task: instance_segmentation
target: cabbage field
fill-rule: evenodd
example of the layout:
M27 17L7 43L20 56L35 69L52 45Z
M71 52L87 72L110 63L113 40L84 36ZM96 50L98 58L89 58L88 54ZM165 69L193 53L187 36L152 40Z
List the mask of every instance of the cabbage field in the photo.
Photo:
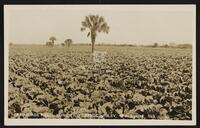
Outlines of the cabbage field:
M48 47L41 45L12 45L9 49L9 74L8 97L8 114L9 118L30 118L67 119L137 119L182 120L191 120L192 116L192 49L164 48L116 46L95 46L95 50L106 52L105 60L97 63L93 61L91 53L91 46L83 46L59 47Z

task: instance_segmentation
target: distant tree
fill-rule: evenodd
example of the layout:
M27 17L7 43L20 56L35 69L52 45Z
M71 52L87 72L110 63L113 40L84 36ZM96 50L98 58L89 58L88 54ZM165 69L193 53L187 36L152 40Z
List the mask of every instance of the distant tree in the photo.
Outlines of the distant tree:
M154 47L158 47L158 43L154 43L153 46Z
M61 46L65 46L65 43L61 43Z
M50 46L53 47L54 46L53 42L47 41L46 44L46 46Z
M100 32L108 33L109 31L109 27L105 20L103 16L95 15L89 15L87 16L86 16L84 21L80 22L82 23L81 31L86 31L84 30L89 29L89 33L88 31L87 37L91 36L89 37L91 37L92 47L92 54L94 51L94 46L97 34L97 32L101 33Z
M14 44L11 42L8 44L11 46Z
M167 44L164 45L165 49L166 48L170 46Z
M176 43L172 42L170 42L169 45L171 47L176 47Z
M56 39L56 37L52 36L48 39L51 40L52 44L50 45L54 46L54 43Z
M73 42L72 39L66 39L64 42L66 46L70 47Z

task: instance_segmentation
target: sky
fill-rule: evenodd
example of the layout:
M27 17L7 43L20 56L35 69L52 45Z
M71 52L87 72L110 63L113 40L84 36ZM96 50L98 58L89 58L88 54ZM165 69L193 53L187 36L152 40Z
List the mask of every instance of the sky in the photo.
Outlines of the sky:
M96 43L131 44L148 45L156 42L161 43L191 43L195 42L196 17L195 10L195 5L5 5L4 8L4 30L5 36L9 42L15 43L28 44L32 43L39 44L44 43L50 39L48 38L54 35L57 39L55 43L58 44L63 43L65 39L70 38L72 39L74 43L89 43L92 41L87 36L87 32L80 32L81 23L84 19L84 17L90 14L98 14L104 17L110 28L109 34L101 33L97 35Z

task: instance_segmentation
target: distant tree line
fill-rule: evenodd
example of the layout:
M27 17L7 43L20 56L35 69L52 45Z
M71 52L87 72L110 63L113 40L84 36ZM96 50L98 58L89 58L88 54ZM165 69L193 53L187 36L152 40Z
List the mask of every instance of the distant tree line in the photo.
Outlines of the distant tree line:
M178 44L172 43L166 44L168 43L161 45L157 44L159 43L153 43L155 44L148 46L151 47L155 47L153 48L158 47L171 48L192 48L192 44L186 44L188 43L182 44Z
M151 45L144 45L130 44L114 44L104 43L95 44L98 46L113 46L128 47L126 46L131 47L148 47L157 48L155 47L160 48L192 48L192 44L178 44L172 43L174 44L168 43L162 44L162 45L158 43L155 43ZM93 44L89 43L77 43L73 45L82 46L90 46Z

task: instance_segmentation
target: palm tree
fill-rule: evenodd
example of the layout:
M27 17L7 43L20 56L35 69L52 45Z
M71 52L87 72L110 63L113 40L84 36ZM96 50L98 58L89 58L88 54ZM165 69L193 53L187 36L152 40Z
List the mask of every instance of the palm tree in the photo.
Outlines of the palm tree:
M104 17L103 16L95 15L89 15L87 16L86 16L84 21L80 22L82 23L81 31L85 31L87 27L88 30L89 28L89 31L87 35L87 37L91 36L92 48L92 54L94 51L94 47L95 41L97 34L97 32L101 33L100 32L108 33L109 31L109 27L104 19Z
M72 43L73 42L72 39L66 39L64 42L66 46L70 47L70 46Z
M54 41L56 40L56 37L52 36L48 39L52 41L52 45L54 45Z

